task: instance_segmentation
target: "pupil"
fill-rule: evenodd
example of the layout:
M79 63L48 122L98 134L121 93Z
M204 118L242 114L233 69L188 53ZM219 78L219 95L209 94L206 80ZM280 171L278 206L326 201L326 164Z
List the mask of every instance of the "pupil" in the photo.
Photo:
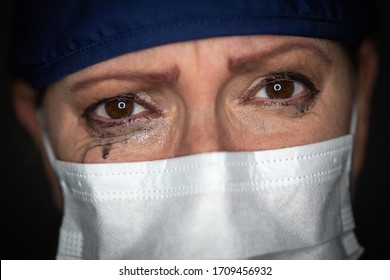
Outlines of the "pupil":
M118 103L118 108L120 109L124 109L126 106L125 102L122 101Z
M280 91L282 88L280 84L279 83L274 85L274 90L276 91Z

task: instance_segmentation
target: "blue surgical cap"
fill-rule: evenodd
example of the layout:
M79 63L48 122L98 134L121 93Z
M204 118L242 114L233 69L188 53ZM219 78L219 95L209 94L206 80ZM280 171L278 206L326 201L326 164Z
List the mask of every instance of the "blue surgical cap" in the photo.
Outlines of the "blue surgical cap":
M363 39L372 33L374 19L371 12L371 1L353 0L171 0L143 0L32 0L28 1L17 1L15 7L15 22L11 41L9 64L11 71L17 76L27 80L34 88L41 89L67 75L102 61L130 52L170 43L221 36L267 34L291 35L335 40L354 48L359 46Z

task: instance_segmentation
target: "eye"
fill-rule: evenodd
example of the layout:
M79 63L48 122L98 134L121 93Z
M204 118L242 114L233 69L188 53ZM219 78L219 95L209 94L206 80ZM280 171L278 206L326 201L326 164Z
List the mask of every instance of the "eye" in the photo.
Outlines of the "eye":
M313 103L320 92L312 80L306 75L296 72L278 72L276 73L272 73L262 77L257 78L249 87L242 98L243 103L258 106L268 106L272 109L272 105L280 111L282 107L295 106L298 111L306 112Z
M106 158L107 152L106 146L110 144L121 142L123 139L127 143L132 140L139 141L147 139L154 129L158 130L158 125L162 122L157 120L164 117L163 111L147 92L142 91L133 93L127 93L97 100L85 109L81 116L86 129L89 134L95 143L103 147L103 158Z
M298 82L290 80L278 80L274 81L265 82L267 83L256 93L255 97L261 98L274 99L287 99L295 96L303 92L307 91L307 88L302 84Z
M125 119L143 112L148 111L148 110L139 104L135 102L133 98L128 97L126 98L116 98L108 100L103 102L95 108L95 114L97 117L109 119Z

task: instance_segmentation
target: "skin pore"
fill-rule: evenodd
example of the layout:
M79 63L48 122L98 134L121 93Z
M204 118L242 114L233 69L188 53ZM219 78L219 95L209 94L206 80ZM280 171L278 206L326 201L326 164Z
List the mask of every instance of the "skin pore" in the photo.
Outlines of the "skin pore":
M48 87L43 105L46 128L57 158L65 161L89 163L138 161L168 158L209 151L248 151L272 149L316 142L340 136L348 133L355 79L353 70L346 54L338 44L323 40L283 36L242 36L236 37L217 38L173 44L128 54L100 63L73 74ZM284 96L277 96L279 90Z

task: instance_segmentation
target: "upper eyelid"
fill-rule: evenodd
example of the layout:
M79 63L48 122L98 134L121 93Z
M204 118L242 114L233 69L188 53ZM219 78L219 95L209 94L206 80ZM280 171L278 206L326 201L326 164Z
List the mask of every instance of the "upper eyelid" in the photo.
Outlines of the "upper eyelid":
M123 94L106 98L104 98L98 101L97 104L100 103L100 104L111 101L121 99L127 99L131 100L135 102L135 100L136 94L132 93L125 93L127 94Z
M136 103L140 105L143 105L148 102L144 100L147 98L143 97L142 99L141 95L147 95L144 90L139 92L128 92L120 94L106 98L103 98L98 100L93 104L91 106L102 104L110 101L124 99L131 100Z

